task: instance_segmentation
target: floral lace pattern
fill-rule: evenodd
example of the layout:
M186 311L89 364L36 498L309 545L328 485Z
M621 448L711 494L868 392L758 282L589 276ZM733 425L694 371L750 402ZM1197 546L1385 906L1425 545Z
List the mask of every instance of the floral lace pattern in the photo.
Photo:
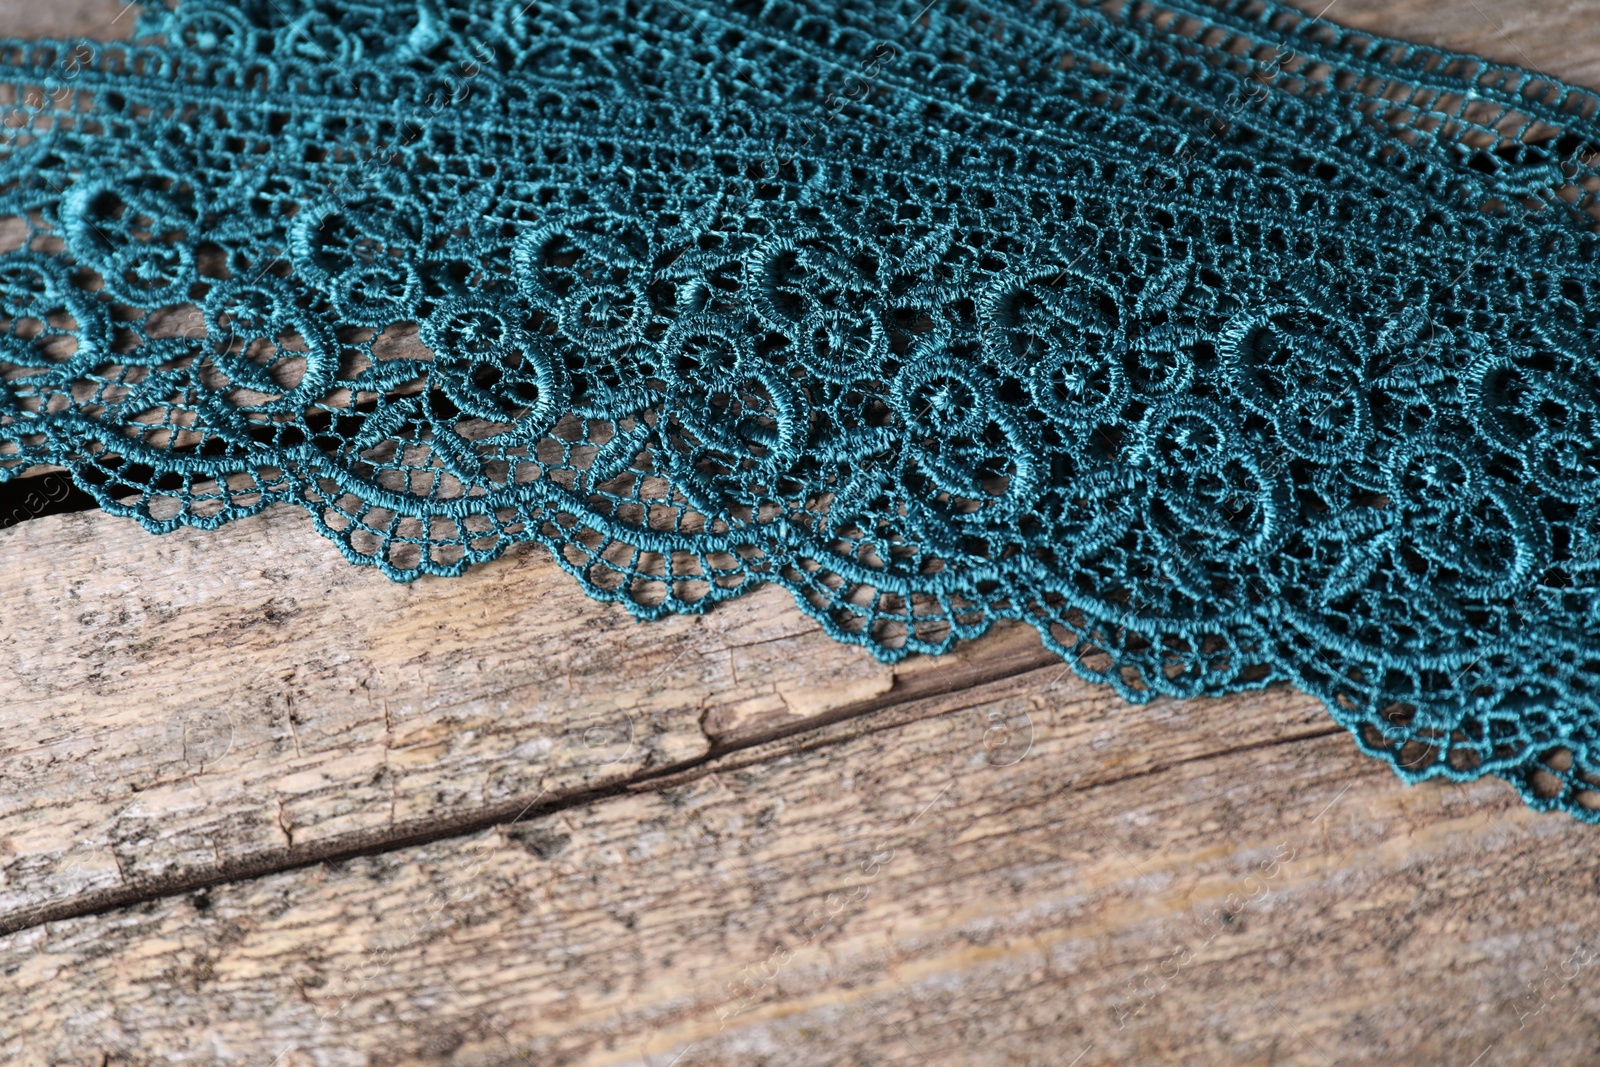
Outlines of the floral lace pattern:
M989 0L895 10L863 0L539 0L525 8L487 0L192 0L147 8L134 42L7 42L1 76L0 213L11 236L0 256L0 479L59 464L106 509L160 531L217 525L284 501L302 505L348 557L398 579L457 574L521 541L542 543L588 592L646 617L704 609L764 582L782 585L832 635L886 659L944 651L1004 618L1025 620L1076 670L1136 702L1292 684L1322 699L1363 748L1411 780L1503 775L1533 804L1600 822L1600 246L1594 233L1600 106L1593 94L1482 60L1356 35L1264 0L1098 3Z

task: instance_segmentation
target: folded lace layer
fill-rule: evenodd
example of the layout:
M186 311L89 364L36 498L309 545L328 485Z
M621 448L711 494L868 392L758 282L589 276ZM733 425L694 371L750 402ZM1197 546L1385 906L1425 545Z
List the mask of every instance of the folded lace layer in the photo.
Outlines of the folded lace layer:
M1408 778L1507 776L1534 805L1594 819L1600 702L1600 380L1593 361L1597 248L1587 209L1593 97L1484 62L1325 31L1270 6L961 4L891 18L854 3L679 4L275 3L150 11L134 44L12 43L0 73L19 115L0 154L0 206L16 236L0 260L0 473L60 463L107 508L158 530L218 524L282 501L303 505L346 555L399 579L454 574L519 542L542 542L590 593L646 616L696 611L765 581L783 585L830 633L887 659L943 650L1005 618L1027 620L1075 669L1134 700L1231 692L1286 681L1322 698L1363 747ZM1264 74L1241 41L1277 56Z

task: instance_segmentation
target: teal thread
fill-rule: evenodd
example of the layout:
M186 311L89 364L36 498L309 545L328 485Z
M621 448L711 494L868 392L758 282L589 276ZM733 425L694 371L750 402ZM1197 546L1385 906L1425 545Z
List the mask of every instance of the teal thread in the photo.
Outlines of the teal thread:
M106 509L158 531L215 526L280 502L302 505L347 557L399 580L458 573L519 543L542 543L589 594L648 618L699 611L765 582L784 586L829 634L886 660L945 651L1005 618L1027 621L1078 673L1138 702L1292 684L1322 699L1363 748L1410 781L1505 776L1533 806L1600 822L1600 375L1595 366L1597 97L1516 68L1345 31L1265 0L1106 5L1022 0L901 5L833 0L421 0L196 0L145 10L135 42L6 42L0 73L12 94L0 148L0 211L27 233L0 261L5 381L0 393L0 478L59 464ZM414 330L432 358L399 358L393 337Z

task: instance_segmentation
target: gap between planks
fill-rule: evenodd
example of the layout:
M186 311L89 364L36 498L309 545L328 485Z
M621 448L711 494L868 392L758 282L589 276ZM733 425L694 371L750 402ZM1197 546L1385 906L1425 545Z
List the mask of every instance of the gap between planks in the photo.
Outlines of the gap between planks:
M304 867L382 854L483 831L644 790L674 787L710 773L746 765L783 747L777 743L803 738L805 751L902 724L906 719L867 725L838 737L821 735L825 728L943 696L955 698L955 706L938 710L938 715L960 710L982 700L984 683L1014 678L1038 669L1037 662L1020 667L1014 660L1000 659L993 671L964 672L959 675L924 674L920 677L936 679L930 686L914 682L891 692L788 725L751 732L724 742L707 733L711 747L701 756L640 773L604 787L548 796L546 791L500 803L467 816L399 824L380 836L359 836L286 848L281 854L228 862L209 872L187 870L134 885L93 892L0 918L0 937L57 920L101 914L111 910ZM1281 740L1285 743L1342 732L1336 725ZM737 762L734 757L754 751L760 754ZM1053 665L1061 662L1040 649L1042 655Z

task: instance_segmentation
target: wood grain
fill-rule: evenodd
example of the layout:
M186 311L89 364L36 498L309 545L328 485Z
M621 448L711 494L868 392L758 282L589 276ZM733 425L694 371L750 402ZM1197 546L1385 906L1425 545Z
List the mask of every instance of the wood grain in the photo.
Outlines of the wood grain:
M1289 0L1294 6L1347 27L1487 57L1592 88L1600 88L1600 28L1594 6L1586 0L1331 0Z
M976 680L1052 662L1031 630L1012 628L976 650L889 667L823 636L780 590L765 589L704 615L641 625L620 608L593 603L541 548L521 548L458 579L395 585L373 569L351 567L296 508L278 508L213 532L189 530L154 538L136 524L98 513L43 517L0 532L0 594L12 620L0 639L0 803L0 928L395 843L459 832L698 760L710 753L934 689L960 689Z
M0 0L0 34L21 39L81 37L97 40L120 40L131 36L138 12L138 5L120 0Z
M779 591L766 589L704 616L637 625L621 610L588 602L538 549L521 549L460 579L399 586L344 562L296 509L277 509L217 532L154 537L100 513L40 518L0 532L0 666L0 1046L5 1063L345 1065L858 1064L1572 1064L1593 1062L1600 1017L1594 982L1600 864L1591 828L1529 812L1502 782L1406 788L1355 748L1312 701L1286 690L1133 709L1047 664L1031 632L1008 627L946 659L887 667L822 637ZM1583 0L1333 0L1326 17L1600 85L1600 21ZM134 17L120 0L0 0L0 33L121 37Z
M207 893L32 928L1 941L8 985L34 1010L5 1020L0 1043L15 1062L209 1063L414 1065L789 1064L1056 1064L1201 1063L1270 1064L1470 1064L1491 1044L1499 1062L1581 1063L1592 1050L1600 1003L1571 953L1596 935L1591 903L1600 871L1589 828L1529 813L1501 787L1406 789L1341 737L1283 728L1237 704L1196 702L1127 716L1041 671L854 717L774 747L711 761L677 779L478 835L214 888ZM984 745L997 720L1031 745Z

